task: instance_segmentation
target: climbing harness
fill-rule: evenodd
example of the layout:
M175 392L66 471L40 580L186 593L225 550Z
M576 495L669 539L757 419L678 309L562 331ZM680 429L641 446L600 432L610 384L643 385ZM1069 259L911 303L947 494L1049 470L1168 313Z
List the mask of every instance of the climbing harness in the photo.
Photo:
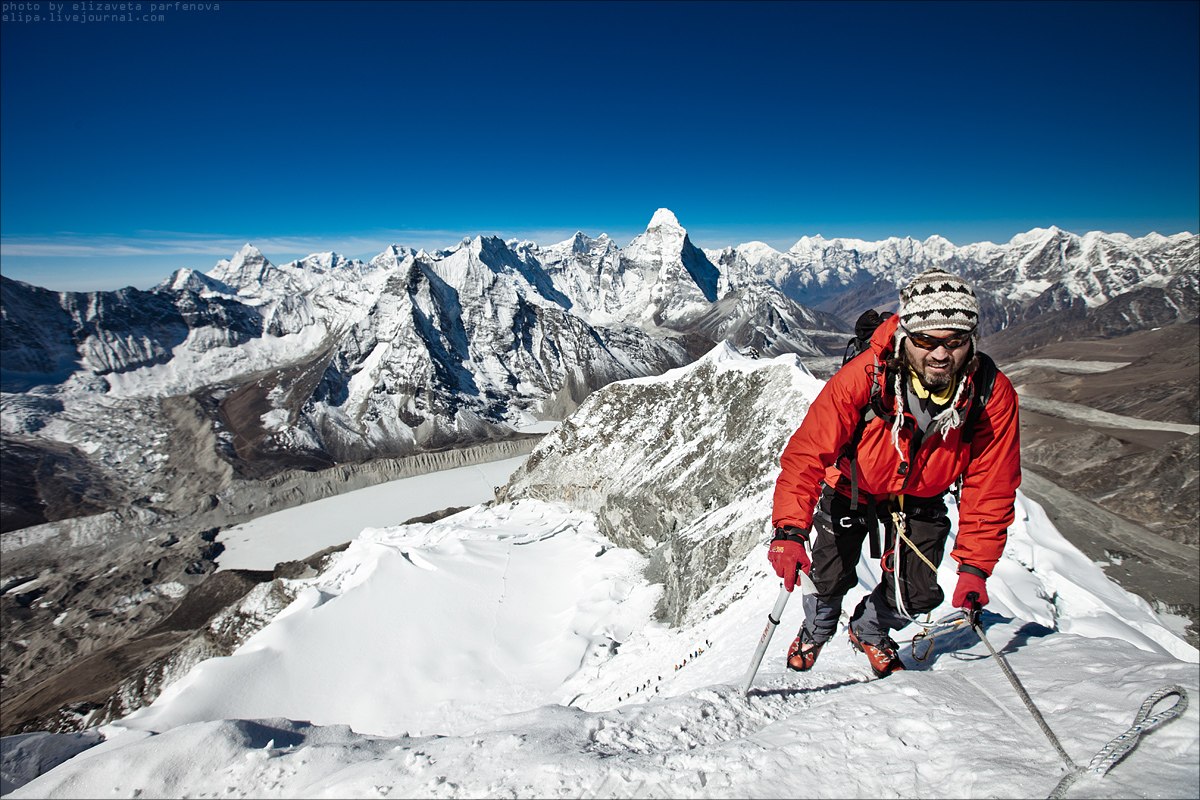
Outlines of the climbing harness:
M1102 777L1134 748L1142 735L1180 716L1187 709L1188 697L1185 689L1178 685L1164 687L1151 694L1140 707L1130 728L1110 742L1095 755L1086 767L1077 765L1063 747L1002 655L993 648L983 631L977 597L973 593L967 597L974 607L972 611L960 612L994 658L1041 729L1069 770L1048 797L1048 800L1058 800L1064 797L1068 788L1082 775L1089 772ZM1150 712L1161 700L1173 695L1179 698L1171 707L1151 716Z

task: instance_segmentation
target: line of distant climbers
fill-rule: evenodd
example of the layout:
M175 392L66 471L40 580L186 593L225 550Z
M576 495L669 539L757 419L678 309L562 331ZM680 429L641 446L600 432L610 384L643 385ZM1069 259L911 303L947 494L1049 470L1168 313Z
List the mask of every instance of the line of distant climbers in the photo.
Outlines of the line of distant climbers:
M632 691L618 696L618 702L630 699L636 694L648 689L655 683L662 681L662 676L658 675L655 680L647 680ZM687 665L689 660L697 658L705 652L705 647L699 647L687 655L681 662L674 665L674 671L678 671ZM704 646L711 647L711 642L706 637ZM654 693L660 693L660 687L654 685Z

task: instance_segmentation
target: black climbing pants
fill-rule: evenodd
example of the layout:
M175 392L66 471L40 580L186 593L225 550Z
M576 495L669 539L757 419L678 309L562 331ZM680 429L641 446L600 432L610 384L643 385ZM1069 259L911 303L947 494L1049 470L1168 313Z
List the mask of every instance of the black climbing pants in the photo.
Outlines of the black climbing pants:
M851 617L856 633L864 641L877 644L887 638L888 631L905 627L910 621L896 609L895 576L898 568L904 610L911 616L930 612L945 599L935 573L911 548L896 539L891 515L895 501L881 500L874 505L874 517L861 497L858 509L851 511L849 498L826 486L814 514L811 542L813 563L810 574L817 591L804 597L805 622L800 634L805 640L819 643L828 640L836 630L845 594L858 583L857 568L860 559L865 558L864 543L877 519L884 525L885 560L892 569L883 571L882 581L864 598ZM933 565L940 565L950 527L943 494L932 498L905 497L903 505L907 537Z

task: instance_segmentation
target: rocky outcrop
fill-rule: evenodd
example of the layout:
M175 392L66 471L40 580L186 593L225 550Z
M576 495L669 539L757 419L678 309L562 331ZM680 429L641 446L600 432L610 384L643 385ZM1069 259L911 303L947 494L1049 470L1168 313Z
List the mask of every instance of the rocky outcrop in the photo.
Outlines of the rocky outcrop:
M164 688L206 659L228 655L271 620L294 599L288 579L275 577L269 572L228 571L215 573L200 585L162 622L141 634L80 659L48 676L41 676L5 695L3 735L31 731L68 732L93 728L126 715L152 702ZM308 568L321 567L330 553L324 552L313 556Z
M216 529L179 535L168 534L137 536L129 532L119 540L59 541L60 547L40 547L4 553L5 582L0 595L0 613L4 635L0 643L3 716L6 729L14 719L12 708L24 705L30 692L45 694L34 687L48 677L47 665L55 664L54 678L91 659L99 659L103 666L93 666L114 680L122 678L129 659L123 657L107 660L100 655L146 635L178 607L181 601L212 572L221 546L215 542ZM172 635L160 637L157 644L168 650L175 644ZM70 681L61 683L71 695ZM55 709L61 705L51 700L47 705Z
M723 570L761 542L769 531L770 500L779 454L821 385L793 356L757 361L740 356L729 345L722 345L693 365L656 378L626 381L597 390L578 411L547 436L499 493L500 500L527 497L559 501L597 515L601 531L618 544L650 556L649 574L666 586L657 613L668 624L683 624L694 601L722 579Z

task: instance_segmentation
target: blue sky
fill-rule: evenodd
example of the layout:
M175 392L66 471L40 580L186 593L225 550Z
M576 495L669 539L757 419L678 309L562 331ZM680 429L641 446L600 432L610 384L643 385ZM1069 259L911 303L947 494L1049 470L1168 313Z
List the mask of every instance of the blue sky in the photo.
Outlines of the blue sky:
M1199 2L816 3L622 2L453 3L200 2L162 9L130 0L161 20L71 22L69 16L101 13L67 0L61 13L39 2L41 19L3 21L0 81L0 269L5 275L49 288L83 290L154 285L180 266L206 270L248 240L277 262L324 250L369 258L390 243L440 248L481 232L550 243L579 230L624 242L643 230L657 207L671 207L699 246L715 247L758 239L784 250L804 235L880 237L944 235L956 243L1005 240L1033 227L1167 234L1200 229Z

